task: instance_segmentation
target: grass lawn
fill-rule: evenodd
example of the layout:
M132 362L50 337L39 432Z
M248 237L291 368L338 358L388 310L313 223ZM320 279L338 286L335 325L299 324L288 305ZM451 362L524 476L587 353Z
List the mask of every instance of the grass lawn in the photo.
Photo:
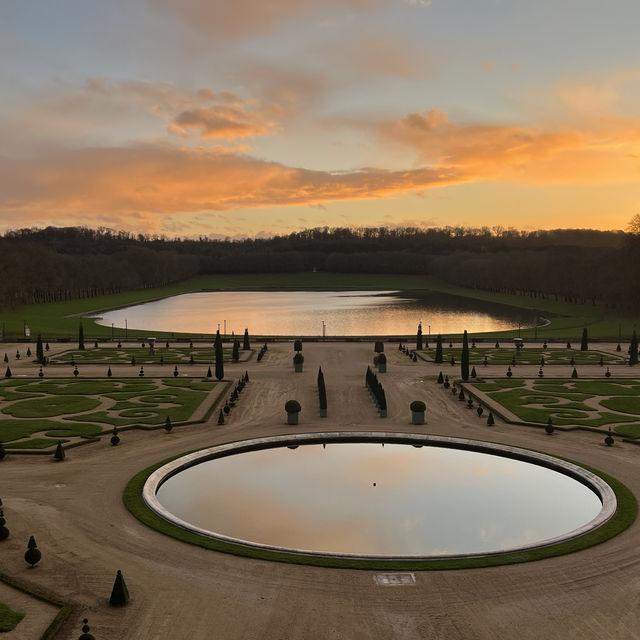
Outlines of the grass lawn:
M491 381L472 383L478 390L484 392L495 402L503 406L524 421L545 424L550 417L554 425L568 425L598 427L613 427L616 432L629 437L640 437L640 424L627 424L640 422L640 381L631 379L587 380L527 380L499 379Z
M24 617L24 614L19 612L13 611L10 607L0 602L0 632L4 632L4 633L12 631Z
M623 362L623 357L593 350L585 351L567 349L522 348L518 350L511 346L504 344L499 348L469 348L469 364L482 366L486 358L487 364L522 365L554 365L558 364L567 365L600 364L604 365ZM457 364L461 361L461 347L450 348L443 344L443 364L448 364L452 356ZM435 354L435 342L431 342L430 349L419 352L424 358L433 361Z
M551 320L550 324L536 329L522 329L520 334L524 339L550 337L579 339L583 327L587 326L590 338L616 339L620 335L627 340L639 318L611 316L606 309L587 304L577 305L557 301L553 298L532 298L527 296L499 294L449 285L430 277L395 274L353 274L304 272L289 274L244 274L200 276L171 286L127 292L115 295L57 303L24 306L0 312L0 321L4 327L4 338L22 337L25 323L29 326L34 337L39 333L46 337L77 337L79 316L189 292L205 291L380 290L397 290L412 293L435 291L486 301L537 310L540 316ZM85 337L112 337L111 327L100 326L87 317L84 321ZM487 334L504 338L517 336L517 330ZM128 330L129 337L146 337L147 331ZM124 329L115 329L114 336L122 338L126 335ZM155 332L157 337L171 336L170 332Z
M168 416L173 423L187 421L218 383L198 380L169 378L160 380L144 378L140 379L86 380L3 380L0 384L0 397L3 401L0 416L0 439L9 448L44 448L73 437L93 437L115 426L124 427L136 425L161 426Z
M171 347L167 349L164 345L155 348L152 352L149 348L121 347L90 347L84 350L72 350L63 352L52 357L49 364L127 364L132 363L136 365L161 364L190 364L193 357L193 364L215 364L215 353L213 347L207 348L177 348ZM232 358L232 349L223 349L223 357L224 361L230 362ZM251 352L239 350L240 360L246 359Z

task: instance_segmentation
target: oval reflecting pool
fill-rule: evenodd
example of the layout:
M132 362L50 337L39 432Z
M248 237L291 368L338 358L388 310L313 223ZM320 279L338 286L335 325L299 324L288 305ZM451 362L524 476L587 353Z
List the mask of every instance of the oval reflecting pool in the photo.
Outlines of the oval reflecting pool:
M397 435L389 441L342 442L328 438L323 444L308 433L309 439L279 440L236 448L215 448L171 463L151 476L145 488L145 500L163 516L191 529L221 537L272 547L334 554L407 557L423 557L483 554L529 547L572 535L603 515L603 491L580 475L588 471L559 470L566 464L547 456L489 445L489 450L464 450L460 441L424 436L399 444ZM534 456L530 462L510 456Z

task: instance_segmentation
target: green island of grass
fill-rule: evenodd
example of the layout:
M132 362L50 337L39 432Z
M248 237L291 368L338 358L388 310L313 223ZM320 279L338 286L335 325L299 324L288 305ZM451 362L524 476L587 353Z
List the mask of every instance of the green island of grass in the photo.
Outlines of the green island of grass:
M7 604L0 603L0 632L6 633L14 630L18 624L24 617L24 613L14 611Z

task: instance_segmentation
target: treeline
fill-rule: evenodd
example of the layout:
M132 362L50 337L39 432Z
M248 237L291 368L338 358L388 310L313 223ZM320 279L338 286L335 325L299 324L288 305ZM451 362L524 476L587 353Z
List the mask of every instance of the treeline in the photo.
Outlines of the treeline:
M10 231L0 237L0 307L6 308L28 303L53 302L167 285L201 274L258 273L278 273L316 270L334 272L419 274L431 275L453 284L494 291L556 297L575 302L602 302L621 311L636 311L640 303L630 292L640 276L640 235L590 230L517 231L512 229L448 227L431 229L403 228L318 228L267 239L183 239L99 229L51 227Z

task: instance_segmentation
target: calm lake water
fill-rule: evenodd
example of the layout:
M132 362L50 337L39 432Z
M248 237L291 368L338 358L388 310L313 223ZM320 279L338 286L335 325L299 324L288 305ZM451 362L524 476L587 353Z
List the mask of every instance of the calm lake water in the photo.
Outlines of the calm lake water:
M194 334L215 333L217 329L226 334L243 334L246 327L254 335L321 336L324 330L326 336L405 335L415 334L419 322L422 322L424 336L453 333L497 331L532 325L536 322L533 311L437 293L429 294L416 298L389 291L295 292L205 292L185 294L153 302L105 312L99 322L104 325L124 328Z
M595 493L574 479L538 465L484 453L433 447L415 448L411 445L364 443L335 443L325 445L302 445L295 449L283 447L253 451L202 462L169 478L158 490L157 499L166 509L186 522L216 533L251 542L312 551L357 554L426 556L499 551L545 540L572 531L594 519L603 507Z

